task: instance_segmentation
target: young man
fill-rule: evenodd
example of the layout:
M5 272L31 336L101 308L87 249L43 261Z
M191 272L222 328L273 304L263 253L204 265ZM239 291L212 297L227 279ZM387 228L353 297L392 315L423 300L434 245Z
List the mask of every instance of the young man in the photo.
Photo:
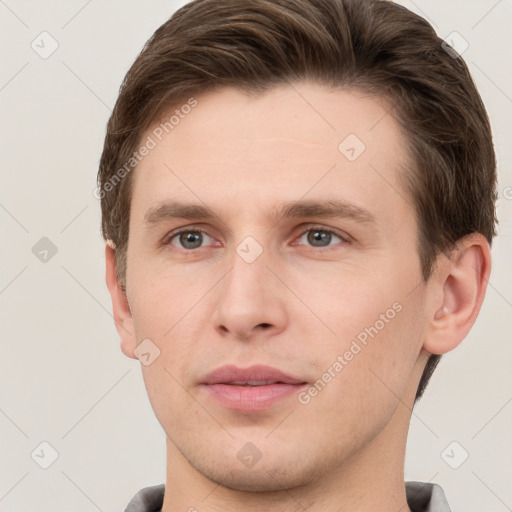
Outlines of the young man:
M468 334L480 310L491 268L490 246L495 235L496 164L488 118L465 63L438 38L428 22L392 2L372 0L197 0L183 7L155 32L127 74L109 124L99 170L99 185L106 245L107 280L123 354L140 359L149 399L167 438L167 483L144 489L128 504L127 512L223 511L442 512L450 510L442 489L434 484L404 481L405 446L412 407L422 393L441 355L455 348Z

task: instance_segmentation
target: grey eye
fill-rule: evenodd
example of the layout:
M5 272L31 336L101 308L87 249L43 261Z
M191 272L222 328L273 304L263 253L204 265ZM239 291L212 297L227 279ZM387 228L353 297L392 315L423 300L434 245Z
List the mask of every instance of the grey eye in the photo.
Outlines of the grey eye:
M196 249L202 246L202 244L205 240L205 238L212 238L200 231L191 231L184 231L173 236L171 240L171 244L178 247L188 250ZM178 243L175 241L178 240Z
M324 229L312 228L305 232L300 238L300 242L313 247L325 247L329 246L333 242L333 238L343 242L343 240L340 236L333 232L329 230ZM304 237L306 237L306 241L303 241Z
M324 231L318 230L310 230L307 237L308 241L313 245L317 244L316 246L324 246L329 245L332 238L332 234Z

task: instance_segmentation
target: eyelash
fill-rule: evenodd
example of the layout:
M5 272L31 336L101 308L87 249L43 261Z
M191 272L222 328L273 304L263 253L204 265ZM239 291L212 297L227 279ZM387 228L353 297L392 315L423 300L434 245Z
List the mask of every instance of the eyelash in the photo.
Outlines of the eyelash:
M324 228L320 226L315 226L313 225L301 231L297 238L301 238L305 234L311 231L318 231L334 235L341 239L344 245L350 243L350 237L344 233L328 228ZM191 226L179 229L168 234L162 241L162 245L167 246L171 245L171 242L174 238L183 233L201 233L211 237L206 231L195 226ZM307 246L311 249L319 249L323 251L335 249L336 246L319 247ZM178 248L189 253L206 247L201 247L194 249Z

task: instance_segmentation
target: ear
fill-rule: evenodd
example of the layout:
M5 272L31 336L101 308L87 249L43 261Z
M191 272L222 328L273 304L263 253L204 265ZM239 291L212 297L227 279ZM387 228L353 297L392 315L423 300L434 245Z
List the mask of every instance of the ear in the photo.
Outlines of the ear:
M433 354L443 354L452 350L466 337L473 325L478 315L484 298L491 269L491 255L488 241L482 234L476 233L462 238L449 259L441 253L438 267L439 271L432 277L433 297L432 305L429 309L429 322L423 348Z
M107 244L105 249L106 263L106 282L111 296L115 325L121 339L121 349L124 354L130 358L137 359L134 353L137 344L134 326L131 312L125 291L121 287L118 281L116 270L115 250Z

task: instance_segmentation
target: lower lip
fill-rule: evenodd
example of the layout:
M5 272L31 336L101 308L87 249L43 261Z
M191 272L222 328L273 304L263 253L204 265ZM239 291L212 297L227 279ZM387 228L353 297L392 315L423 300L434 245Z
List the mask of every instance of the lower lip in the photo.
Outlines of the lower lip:
M298 393L307 384L272 384L260 386L242 386L223 384L213 384L204 386L209 393L224 406L230 409L242 411L260 411L268 408L291 395Z

